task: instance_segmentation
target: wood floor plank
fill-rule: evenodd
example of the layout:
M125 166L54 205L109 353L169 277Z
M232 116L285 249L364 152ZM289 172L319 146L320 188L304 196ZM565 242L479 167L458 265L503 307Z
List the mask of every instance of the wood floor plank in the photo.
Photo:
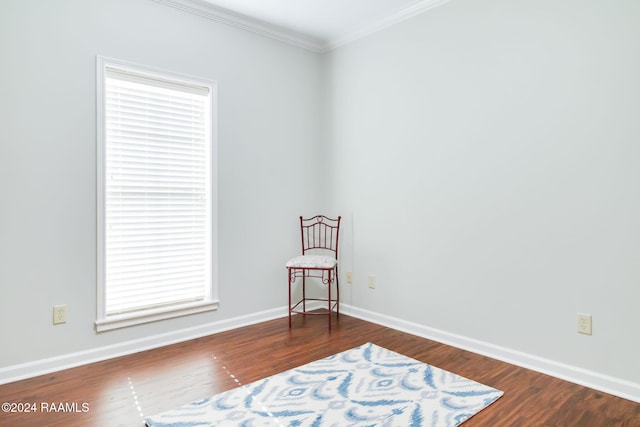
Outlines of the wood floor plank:
M488 408L464 423L464 427L528 426L543 427L640 427L640 404L479 355L347 316L341 314L328 332L325 318L316 316L295 316L292 330L288 328L288 320L283 318L165 347L62 371L0 386L0 402L36 403L36 413L0 413L0 426L22 427L39 426L143 426L143 418L301 365L370 342L504 391L504 396ZM63 409L78 409L71 412L51 412L59 403L72 405Z

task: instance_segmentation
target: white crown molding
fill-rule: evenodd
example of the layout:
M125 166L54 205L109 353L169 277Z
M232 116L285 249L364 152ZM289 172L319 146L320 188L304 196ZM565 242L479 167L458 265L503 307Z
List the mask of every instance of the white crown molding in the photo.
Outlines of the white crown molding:
M322 47L322 52L327 52L355 41L363 38L380 31L386 28L414 17L434 8L450 1L451 0L422 0L413 5L372 24L366 26L349 34L329 41Z
M394 317L345 304L340 304L341 313L354 317L448 345L542 373L629 400L640 403L640 384L570 365L474 339Z
M228 25L270 38L318 53L322 52L324 43L320 40L289 30L221 8L214 6L201 0L153 0L159 3L173 7L180 10L200 16Z
M451 0L422 0L382 20L341 37L330 40L322 40L287 29L215 6L202 0L153 0L159 3L190 13L264 36L318 53L324 53L367 36L425 12Z

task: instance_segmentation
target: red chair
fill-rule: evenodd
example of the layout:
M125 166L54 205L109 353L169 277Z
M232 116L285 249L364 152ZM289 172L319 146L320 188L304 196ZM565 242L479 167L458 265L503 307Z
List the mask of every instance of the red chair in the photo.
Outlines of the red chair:
M302 255L293 258L287 262L289 295L289 325L290 329L292 314L313 315L328 315L329 330L331 327L331 319L334 309L339 316L338 248L339 238L339 232L341 217L333 219L320 214L309 218L300 217L300 221L302 244ZM327 288L327 298L308 298L306 294L306 278L318 278ZM302 299L292 305L292 287L297 278L302 278ZM307 311L307 301L320 301L326 303L326 309L317 310L317 306L311 308ZM336 297L332 299L332 286L335 281Z

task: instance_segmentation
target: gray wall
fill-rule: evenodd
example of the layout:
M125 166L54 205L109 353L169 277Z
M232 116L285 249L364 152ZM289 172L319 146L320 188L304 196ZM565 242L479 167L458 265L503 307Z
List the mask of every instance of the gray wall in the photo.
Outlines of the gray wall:
M315 164L291 160L315 157L319 143L319 59L318 55L147 0L68 0L48 1L2 0L0 7L0 273L0 367L76 352L284 306L286 302L284 262L298 249L297 215L316 211L317 203L310 189L320 188ZM219 295L221 302L219 311L97 334L93 331L96 309L96 107L95 62L96 54L216 80L219 92L219 244ZM52 305L67 304L68 324L52 326Z
M323 127L334 165L334 208L353 214L353 260L342 268L355 270L351 301L356 306L492 344L639 383L640 319L640 142L640 3L632 0L604 1L565 0L561 1L453 0L431 11L328 54L324 61L326 122ZM593 314L593 336L577 335L577 311ZM366 283L369 273L377 276L377 289L369 290Z

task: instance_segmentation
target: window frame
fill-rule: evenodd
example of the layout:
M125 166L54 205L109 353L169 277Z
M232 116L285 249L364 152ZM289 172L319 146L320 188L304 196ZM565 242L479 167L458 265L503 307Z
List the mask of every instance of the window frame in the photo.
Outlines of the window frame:
M217 120L217 85L215 81L159 69L101 56L96 56L96 63L96 191L97 222L96 226L97 248L97 314L95 324L96 331L99 332L215 310L219 308L218 291L218 232L217 221L218 215ZM105 96L107 67L163 81L177 82L182 85L208 87L210 95L210 156L210 213L210 245L211 251L210 270L210 286L207 297L201 301L183 303L119 314L107 315L106 310L106 221L105 202L106 190L105 162L106 136Z

